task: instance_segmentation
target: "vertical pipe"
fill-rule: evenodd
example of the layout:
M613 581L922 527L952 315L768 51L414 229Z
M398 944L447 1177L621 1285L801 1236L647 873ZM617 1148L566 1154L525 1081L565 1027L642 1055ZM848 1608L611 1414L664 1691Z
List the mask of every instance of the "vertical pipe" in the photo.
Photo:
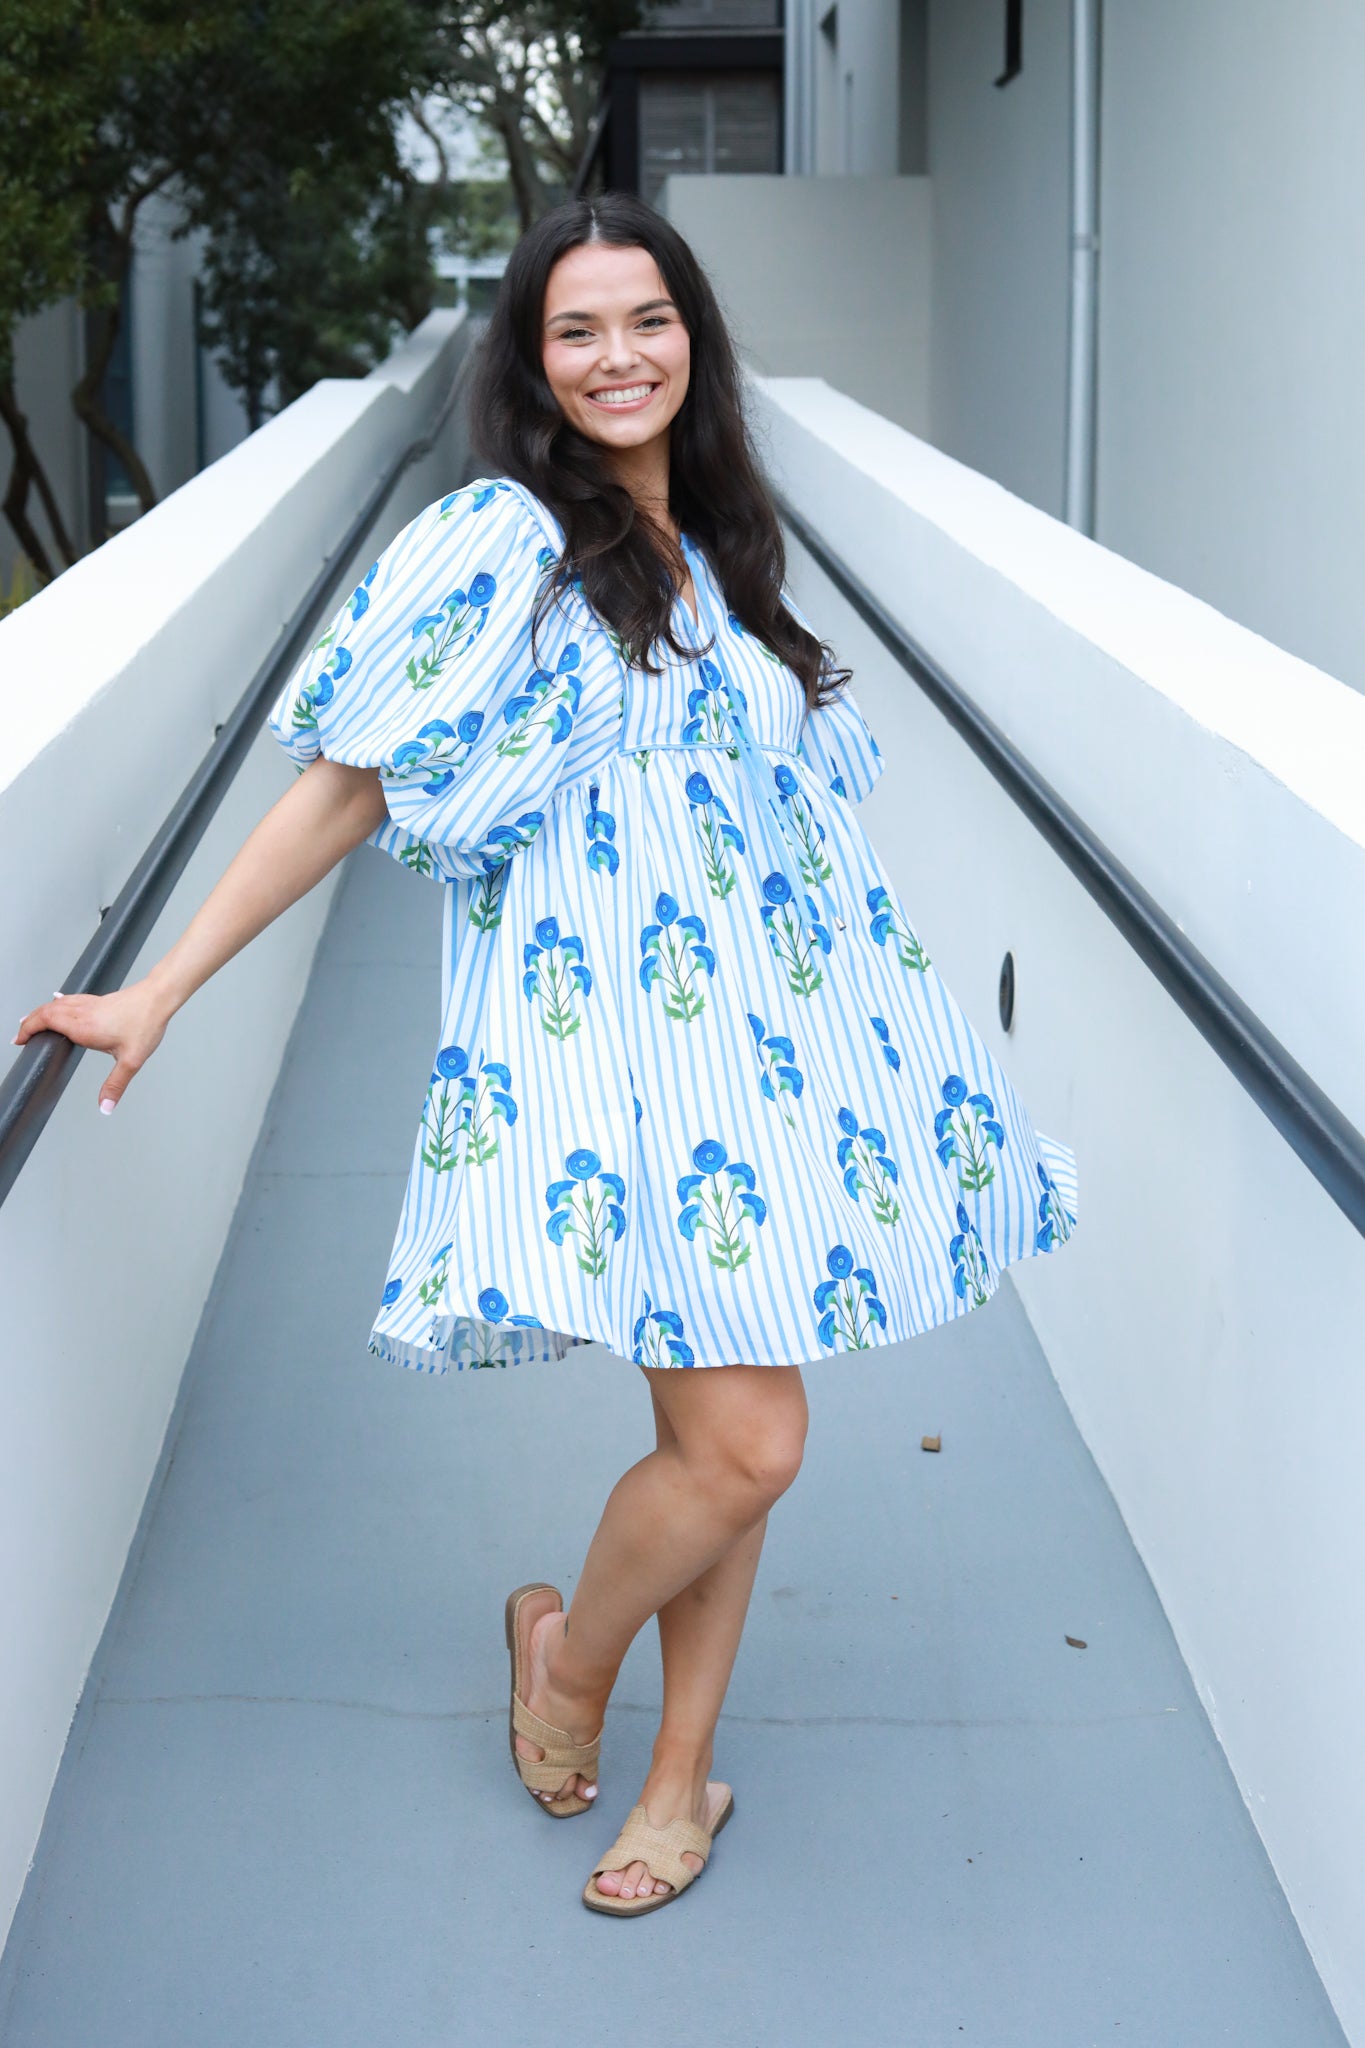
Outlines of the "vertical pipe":
M1064 512L1065 522L1090 536L1094 532L1097 375L1097 319L1099 240L1099 168L1101 0L1072 0L1069 329Z
M784 169L788 175L807 176L814 172L814 126L815 0L787 0L783 10L784 64Z

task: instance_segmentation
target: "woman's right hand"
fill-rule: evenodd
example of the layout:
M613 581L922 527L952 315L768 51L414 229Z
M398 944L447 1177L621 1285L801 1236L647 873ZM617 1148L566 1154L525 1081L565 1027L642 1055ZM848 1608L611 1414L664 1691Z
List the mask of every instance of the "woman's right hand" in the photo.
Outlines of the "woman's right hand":
M59 994L27 1015L20 1024L14 1043L23 1046L36 1032L53 1031L81 1046L110 1053L116 1064L100 1089L99 1110L111 1115L132 1080L161 1041L174 1006L161 997L146 979L108 995Z
M59 994L23 1019L14 1042L21 1046L38 1031L53 1030L79 1045L108 1052L117 1063L100 1090L100 1112L112 1113L129 1083L161 1041L170 1018L206 980L383 823L388 809L376 769L335 763L319 755L254 829L181 937L143 980L107 996Z

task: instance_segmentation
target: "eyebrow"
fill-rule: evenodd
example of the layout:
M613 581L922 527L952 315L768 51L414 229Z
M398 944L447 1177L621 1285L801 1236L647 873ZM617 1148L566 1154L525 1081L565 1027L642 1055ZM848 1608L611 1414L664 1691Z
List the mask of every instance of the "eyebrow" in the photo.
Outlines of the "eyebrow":
M674 302L668 297L659 297L632 308L629 317L633 319L653 310L667 307L676 310ZM550 317L548 324L563 320L590 321L597 317L594 313L579 311L561 311Z

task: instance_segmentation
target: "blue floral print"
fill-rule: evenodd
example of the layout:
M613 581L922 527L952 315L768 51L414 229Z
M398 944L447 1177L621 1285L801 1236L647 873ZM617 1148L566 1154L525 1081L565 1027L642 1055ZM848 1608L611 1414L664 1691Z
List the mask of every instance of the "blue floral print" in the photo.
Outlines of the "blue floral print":
M433 685L446 666L466 653L486 625L497 582L491 574L479 573L471 580L468 591L458 588L449 593L437 611L421 615L411 626L412 641L421 643L406 663L406 677L415 690L425 691Z
M698 770L688 776L685 786L697 835L702 846L707 884L711 894L723 899L735 888L738 876L731 854L745 852L744 835L723 801L715 792L707 776Z
M748 1237L749 1225L760 1226L767 1220L767 1204L756 1190L755 1170L745 1162L729 1159L726 1147L716 1139L705 1139L693 1148L692 1159L697 1172L683 1175L677 1182L677 1195L682 1207L677 1220L680 1233L691 1242L701 1230L712 1265L734 1273L752 1256L753 1246Z
M422 1116L422 1163L434 1173L449 1172L459 1165L484 1166L498 1154L499 1142L496 1124L514 1125L519 1109L511 1093L511 1070L502 1062L486 1059L471 1073L469 1054L456 1044L438 1051Z
M774 781L796 842L800 872L803 879L813 886L832 876L833 868L824 849L825 829L815 818L801 794L799 781L790 767L780 763L774 770Z
M528 1001L538 1009L543 1029L561 1042L582 1028L582 1002L592 993L592 974L585 962L583 940L575 934L561 934L557 917L547 916L536 923L534 940L524 944L523 989Z
M929 957L903 915L895 908L886 885L876 885L867 892L867 905L871 915L869 928L872 937L880 946L885 946L889 938L893 943L896 956L907 970L922 973L930 966Z
M501 757L519 758L527 752L541 732L547 734L551 745L560 745L570 737L581 693L581 681L576 673L582 656L579 647L573 643L564 650L554 671L538 669L531 674L521 692L507 701L502 715L510 729L498 739L496 750Z
M568 1234L573 1240L578 1268L598 1280L606 1273L609 1250L625 1231L625 1182L618 1173L603 1171L600 1156L589 1147L571 1150L563 1162L569 1178L552 1183L544 1192L550 1212L545 1231L552 1242L562 1246Z
M818 1338L823 1347L838 1351L870 1349L874 1331L886 1331L888 1318L885 1306L878 1296L875 1274L869 1267L856 1267L851 1249L840 1242L829 1250L826 1261L829 1277L816 1285L812 1298L819 1317Z
M958 1231L950 1241L949 1250L954 1269L953 1286L958 1297L973 1306L983 1306L993 1290L988 1260L978 1229L971 1219L964 1204L958 1203L956 1213Z
M792 887L783 873L774 870L764 878L761 918L773 950L784 971L790 991L805 998L812 995L823 985L824 973L820 956L830 954L832 942L828 927L816 918L814 902L807 897L807 909L813 922L804 922L793 898Z
M480 876L471 888L467 914L470 925L480 932L495 932L501 922L502 910L502 896L507 874L506 861L494 865L490 871ZM417 842L424 847L427 842Z
M484 478L429 505L338 598L335 615L281 692L270 726L299 768L322 756L376 772L386 814L371 842L442 899L441 1006L401 1213L370 1340L376 1355L429 1373L554 1360L587 1341L655 1370L787 1364L901 1341L988 1301L1009 1262L1053 1252L1072 1236L1078 1211L1074 1156L1034 1129L1007 1076L944 985L852 807L872 792L883 761L847 689L812 707L793 672L736 619L703 547L682 535L698 609L673 608L678 643L641 669L593 613L578 579L560 574L563 536L548 510L518 483Z
M716 664L703 657L697 664L697 681L687 698L687 718L682 729L683 741L694 743L730 744L731 732L727 711L727 695L724 677Z
M482 728L483 718L481 712L472 711L464 714L454 728L444 720L431 720L421 728L415 737L402 743L380 767L381 781L417 780L427 794L436 794L453 782L456 771L463 766Z
M993 1100L983 1092L968 1093L968 1085L961 1075L951 1073L942 1080L941 1091L944 1106L935 1116L934 1133L939 1158L945 1167L956 1164L959 1190L977 1194L995 1178L995 1166L990 1157L991 1150L1000 1148L1005 1142L1004 1128L996 1117Z
M644 1311L634 1324L632 1358L635 1364L647 1367L692 1367L695 1363L695 1353L686 1340L683 1319L676 1311L669 1309L655 1309L646 1293Z
M599 789L595 784L590 792L590 801L585 823L586 834L588 842L587 865L590 870L615 876L620 863L619 849L615 846L616 818L597 803Z
M662 890L655 900L655 920L641 930L639 980L646 994L657 986L661 991L664 1014L671 1019L690 1022L702 1016L706 1000L704 977L716 974L715 953L706 942L706 925L697 914L681 914L677 899Z
M894 1072L899 1072L901 1067L901 1054L891 1041L890 1029L885 1019L876 1015L870 1015L869 1021L880 1044L884 1059Z
M884 1133L873 1125L862 1126L852 1110L841 1106L837 1116L839 1135L836 1156L847 1192L857 1202L866 1196L868 1209L880 1224L889 1226L899 1221L901 1210L897 1190L899 1169L886 1150L887 1140Z
M1076 1219L1067 1209L1058 1187L1049 1175L1043 1163L1039 1159L1036 1169L1042 1192L1038 1204L1039 1227L1035 1239L1037 1249L1041 1252L1048 1252L1069 1239Z
M804 1086L804 1076L796 1061L795 1047L791 1038L780 1033L769 1034L763 1018L749 1012L748 1021L755 1038L761 1068L759 1085L764 1096L780 1106L785 1122L794 1128L795 1121L789 1098L793 1101L801 1096Z

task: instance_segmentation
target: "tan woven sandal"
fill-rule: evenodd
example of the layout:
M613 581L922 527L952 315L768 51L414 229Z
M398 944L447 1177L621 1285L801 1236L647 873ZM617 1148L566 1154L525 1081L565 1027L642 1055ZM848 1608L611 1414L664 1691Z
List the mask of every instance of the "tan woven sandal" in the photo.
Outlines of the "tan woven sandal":
M525 1661L523 1610L533 1595L550 1595L551 1606L541 1606L533 1619L548 1611L562 1611L562 1599L557 1589L540 1581L516 1589L506 1600L505 1633L511 1661L511 1693L509 1713L509 1746L518 1774L540 1810L555 1818L571 1817L589 1809L592 1803L574 1792L547 1801L538 1796L542 1792L556 1792L568 1777L577 1774L595 1784L598 1770L601 1730L589 1743L579 1744L565 1731L543 1721L526 1706L521 1696ZM526 1758L517 1751L516 1738L519 1734L545 1751L540 1761Z
M592 1873L582 1895L584 1904L592 1910L619 1917L634 1917L667 1905L680 1896L699 1876L683 1862L684 1852L700 1857L705 1868L713 1841L734 1814L734 1798L730 1794L710 1831L679 1816L660 1828L650 1823L643 1803L634 1806L619 1836ZM622 1870L636 1860L646 1864L654 1879L670 1884L674 1889L664 1894L651 1893L626 1900L599 1892L595 1879L607 1870Z

